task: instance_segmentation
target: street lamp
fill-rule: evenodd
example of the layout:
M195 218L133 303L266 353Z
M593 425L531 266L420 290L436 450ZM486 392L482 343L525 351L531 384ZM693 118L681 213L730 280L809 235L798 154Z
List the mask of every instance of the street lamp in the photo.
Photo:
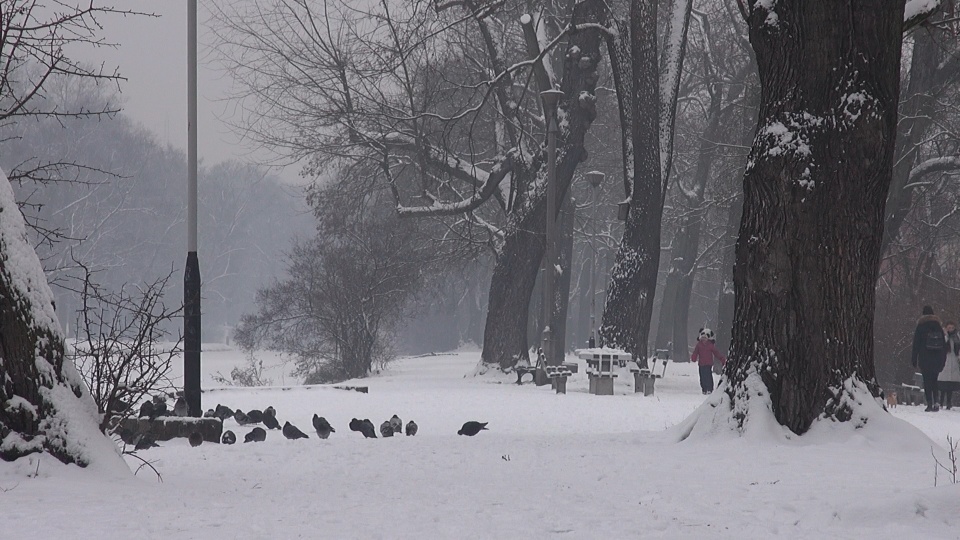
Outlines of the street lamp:
M551 89L540 93L543 103L544 116L547 123L547 183L546 196L547 200L546 209L546 241L544 257L543 304L544 325L543 336L543 352L546 365L560 365L554 350L551 329L553 322L555 299L556 249L557 232L556 228L557 206L556 171L556 141L558 129L556 112L558 103L563 94L561 90Z
M594 224L593 237L590 243L593 251L590 285L590 329L588 346L593 349L596 345L596 312L595 301L596 297L597 265L598 251L596 243L599 203L599 187L606 175L599 171L592 171L585 174L587 181L593 188L593 218Z
M187 257L184 274L184 377L183 388L189 416L200 417L202 413L201 402L201 286L200 271L197 250L197 35L197 0L188 0L187 6L188 122L188 135L187 162L188 166L187 197Z

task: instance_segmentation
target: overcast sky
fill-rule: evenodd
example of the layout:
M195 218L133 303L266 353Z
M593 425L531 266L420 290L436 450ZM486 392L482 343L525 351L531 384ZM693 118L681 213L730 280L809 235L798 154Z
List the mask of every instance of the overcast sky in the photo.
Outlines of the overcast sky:
M116 49L87 49L78 55L89 61L105 62L107 68L119 67L121 75L129 79L121 85L124 113L143 124L156 133L160 140L185 150L187 137L186 96L186 0L125 0L116 7L154 13L159 17L128 17L112 16L100 18L106 40L121 45ZM207 18L203 11L201 0L199 20L198 115L198 142L200 159L209 164L232 158L249 160L250 149L239 142L239 136L231 132L224 120L230 118L230 105L223 100L231 84L217 70L209 50L202 44L212 36L204 27ZM280 174L287 181L297 181L296 167L289 167Z

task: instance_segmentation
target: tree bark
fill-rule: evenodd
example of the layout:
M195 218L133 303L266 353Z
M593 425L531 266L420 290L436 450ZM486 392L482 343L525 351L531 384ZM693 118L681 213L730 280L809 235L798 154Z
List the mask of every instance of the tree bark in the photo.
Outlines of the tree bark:
M558 250L558 264L563 271L556 281L556 304L554 319L551 328L554 341L554 357L551 365L559 365L563 363L568 346L567 339L567 324L569 311L572 270L575 202L569 189L567 195L560 208L560 214L558 227L560 246Z
M529 174L536 177L542 189L535 190L529 200L520 202L516 222L510 226L497 256L489 292L489 303L484 333L482 363L508 370L521 360L529 360L527 345L527 317L536 277L544 251L544 239L546 219L546 192L543 177L546 168L542 159L536 160L533 172L515 171L514 174ZM600 59L601 34L596 28L588 28L571 35L565 61L561 89L564 93L559 105L560 129L558 136L557 192L558 210L566 196L576 168L585 157L584 138L596 115L596 97L597 69ZM576 5L571 24L604 22L607 18L606 3L597 0L589 0Z
M886 197L891 182L896 128L904 2L884 0L780 0L771 6L752 0L749 13L750 41L756 53L762 89L759 127L744 178L744 202L734 275L735 317L726 392L732 404L733 415L742 429L752 412L765 410L763 405L750 406L750 401L766 402L778 422L799 435L808 430L814 420L822 417L845 421L853 419L857 388L879 395L874 372L872 330Z

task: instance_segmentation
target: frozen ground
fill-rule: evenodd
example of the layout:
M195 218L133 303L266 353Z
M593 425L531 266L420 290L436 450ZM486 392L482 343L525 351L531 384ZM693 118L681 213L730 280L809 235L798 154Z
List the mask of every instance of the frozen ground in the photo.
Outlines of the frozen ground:
M326 417L338 431L327 440L289 441L273 430L264 443L191 447L182 439L140 453L162 473L162 482L148 469L127 477L100 477L45 457L0 464L0 538L20 539L93 538L709 538L960 538L960 485L952 485L942 472L935 488L933 445L943 461L947 434L960 438L960 410L923 414L918 407L900 407L859 431L840 426L797 441L772 432L767 437L718 437L676 442L675 426L703 403L693 365L670 365L653 398L634 395L623 373L614 396L589 396L583 371L572 380L565 397L529 384L517 387L512 378L470 377L480 353L466 352L400 360L382 375L351 383L369 386L368 394L317 386L298 388L273 357L264 362L277 386L257 389L212 388L203 395L205 409L219 403L246 410L274 405L282 422L288 420L309 433L314 412ZM420 424L418 436L368 440L346 428L351 417L370 418L377 425L394 414ZM227 372L244 358L231 349L204 352L205 372ZM456 436L465 420L488 421L490 429L473 438ZM243 436L248 430L229 420L225 426Z

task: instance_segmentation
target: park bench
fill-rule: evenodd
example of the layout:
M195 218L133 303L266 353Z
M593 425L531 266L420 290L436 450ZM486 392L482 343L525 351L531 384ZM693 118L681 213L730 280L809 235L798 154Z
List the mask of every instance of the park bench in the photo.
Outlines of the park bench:
M566 383L568 378L573 374L568 368L563 365L557 366L547 366L546 369L547 376L551 381L551 383L557 394L566 394Z
M517 384L522 386L522 377L527 374L531 374L531 382L534 382L537 368L533 366L523 365L518 365L514 367L514 370L517 375Z
M587 362L587 373L589 381L589 393L596 395L614 395L614 380L619 376L614 371L614 366L618 367L632 359L631 355L624 351L605 348L592 348L577 351L579 357Z

